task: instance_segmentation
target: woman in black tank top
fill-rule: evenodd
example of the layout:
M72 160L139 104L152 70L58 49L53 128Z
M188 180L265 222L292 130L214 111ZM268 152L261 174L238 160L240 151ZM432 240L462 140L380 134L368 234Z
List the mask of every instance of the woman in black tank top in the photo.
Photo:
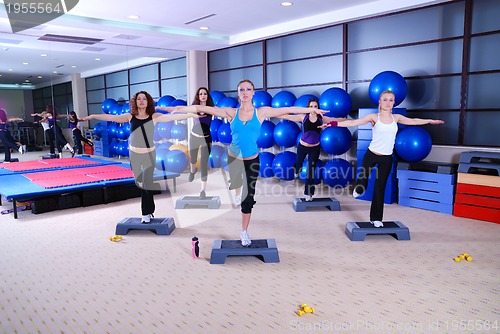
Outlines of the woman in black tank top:
M153 196L155 192L159 191L159 186L153 182L153 177L156 161L156 152L154 142L154 127L156 123L191 118L198 118L201 116L194 114L166 114L156 113L153 99L150 94L144 91L140 91L133 96L130 100L130 113L118 115L102 114L93 114L81 119L84 121L92 119L122 123L130 122L131 128L131 133L129 139L129 157L136 184L141 190L141 200L142 222L149 223L155 210L155 205Z

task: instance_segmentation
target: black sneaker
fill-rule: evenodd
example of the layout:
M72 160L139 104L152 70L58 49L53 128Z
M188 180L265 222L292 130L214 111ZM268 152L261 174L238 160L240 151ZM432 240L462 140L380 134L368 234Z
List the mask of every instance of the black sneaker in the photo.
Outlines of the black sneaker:
M188 182L192 182L194 179L195 175L197 171L197 169L195 169L194 172L190 172L188 178Z

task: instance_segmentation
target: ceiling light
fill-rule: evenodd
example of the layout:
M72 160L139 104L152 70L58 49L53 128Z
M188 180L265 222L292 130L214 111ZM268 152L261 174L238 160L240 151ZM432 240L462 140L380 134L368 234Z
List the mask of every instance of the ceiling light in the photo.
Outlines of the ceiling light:
M53 71L54 75L55 74L59 73L57 71Z
M135 20L140 18L140 16L136 15L129 15L128 18L130 19L134 19Z
M101 59L99 58L95 58L95 61L101 61Z
M199 28L202 30L209 30L209 27L203 26Z
M7 70L12 72L13 70L14 69L9 69Z
M75 68L78 66L73 65L70 67Z
M284 6L285 7L293 5L293 3L291 2L285 1L287 2L281 2L281 6Z
M39 79L40 79L44 78L41 76L36 77Z
M28 65L30 63L26 62L21 63L24 65Z
M41 57L47 57L47 54L41 54Z
M27 79L24 81L27 83L31 82Z

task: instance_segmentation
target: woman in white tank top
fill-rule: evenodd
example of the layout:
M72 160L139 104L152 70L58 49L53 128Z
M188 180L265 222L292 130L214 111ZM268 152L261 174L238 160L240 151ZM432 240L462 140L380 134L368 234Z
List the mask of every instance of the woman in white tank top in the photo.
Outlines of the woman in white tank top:
M368 177L373 167L377 166L377 172L370 212L370 222L376 227L384 227L382 222L383 216L384 193L392 165L392 157L396 135L398 130L397 123L408 125L443 124L445 121L431 119L409 118L402 115L391 113L395 103L395 94L391 91L387 90L380 93L379 104L379 114L369 114L362 118L324 124L322 127L334 126L345 127L359 126L370 123L372 124L372 140L363 159L362 170L353 191L353 197L357 197L363 194L366 189L368 181Z

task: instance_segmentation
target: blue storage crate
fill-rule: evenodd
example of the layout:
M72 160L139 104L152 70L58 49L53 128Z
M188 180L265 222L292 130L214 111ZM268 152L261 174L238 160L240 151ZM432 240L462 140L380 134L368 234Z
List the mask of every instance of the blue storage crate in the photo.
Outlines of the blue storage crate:
M453 164L443 164L428 162L421 162L412 166L408 163L401 163L398 165L397 174L399 193L398 201L399 205L424 209L449 214L453 214L453 209L456 179L456 166L450 166ZM410 170L412 169L428 169L426 170Z

